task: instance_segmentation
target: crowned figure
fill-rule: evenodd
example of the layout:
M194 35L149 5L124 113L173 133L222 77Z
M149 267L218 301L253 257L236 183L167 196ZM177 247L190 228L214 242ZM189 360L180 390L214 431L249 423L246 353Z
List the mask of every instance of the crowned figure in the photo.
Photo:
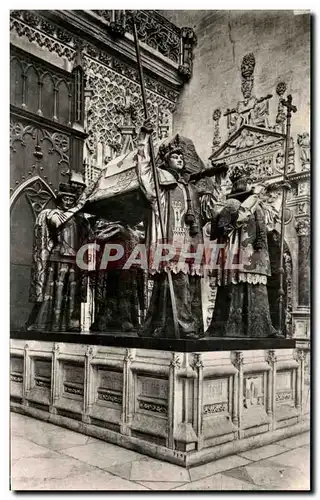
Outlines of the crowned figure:
M87 193L83 190L84 184L79 188L79 184L72 183L70 178L69 183L60 183L57 198L57 209L43 209L36 218L34 231L33 265L30 292L30 301L35 303L26 324L27 330L44 331L80 331L81 302L86 302L86 275L84 270L77 266L76 259L77 252L82 245L87 242L90 235L90 226L84 214L79 212L84 205Z
M267 280L271 273L267 239L267 224L271 211L263 200L264 187L260 186L250 189L250 183L251 167L247 165L236 165L230 173L232 188L223 207L214 217L211 224L211 239L221 245L216 269L212 271L217 289L215 306L211 323L206 333L207 336L222 337L271 337L278 335L271 321L267 288Z
M157 261L159 246L163 243L153 174L147 145L149 136L152 131L151 123L147 121L141 129L138 140L137 171L140 187L152 210L146 234L146 243L148 250L148 272L154 281L152 294L144 325L138 335L144 336L163 337L174 336L173 316L168 283L168 271L171 271L180 338L197 338L203 335L203 325L201 295L201 277L203 273L203 263L200 246L203 242L202 226L211 218L216 198L214 194L215 190L210 179L203 179L196 183L190 181L190 173L204 170L204 165L199 157L191 140L177 135L161 143L156 159L160 192L160 203L165 233L165 240L172 251L170 259ZM189 257L192 253L196 258Z

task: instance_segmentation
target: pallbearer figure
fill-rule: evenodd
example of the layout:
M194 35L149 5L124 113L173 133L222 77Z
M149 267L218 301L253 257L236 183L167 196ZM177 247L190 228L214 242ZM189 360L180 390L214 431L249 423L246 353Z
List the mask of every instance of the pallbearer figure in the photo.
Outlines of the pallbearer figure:
M76 254L80 247L88 241L90 230L89 224L84 215L79 213L84 204L85 198L85 192L79 197L79 187L71 182L60 184L57 199L58 208L54 209L45 209L41 211L36 220L34 233L33 263L30 299L35 305L26 324L27 330L46 331L80 331L80 306L86 299L85 271L78 267L76 263Z
M133 227L116 222L112 222L99 218L94 225L94 234L96 242L103 250L105 244L123 246L124 253L121 259L103 264L103 255L96 253L96 271L90 275L95 287L95 320L90 329L92 331L120 333L118 332L132 332L138 330L140 323L140 318L145 309L144 290L144 273L140 266L134 264L127 269L122 269L137 244L144 244L144 231L143 222Z
M205 336L224 337L274 337L277 333L271 322L267 288L267 279L271 274L266 225L267 219L273 212L262 200L263 189L259 185L250 190L250 167L242 165L235 167L229 176L232 183L232 190L223 208L212 221L211 238L223 247L220 251L216 269L212 272L218 288L212 320Z
M164 337L174 337L174 330L172 306L170 298L167 270L171 272L179 333L180 338L197 338L203 335L203 324L201 298L201 280L203 264L202 258L183 258L188 253L196 254L203 241L202 230L203 223L207 221L206 216L214 205L213 186L209 179L200 181L196 184L189 181L190 173L204 169L204 165L200 159L191 140L177 135L165 141L160 145L156 160L160 191L160 201L165 233L166 250L161 251L162 240L154 180L148 150L148 138L152 130L150 123L146 121L140 132L137 159L137 170L140 187L151 207L152 211L146 237L148 252L148 262L149 274L154 278L154 285L145 323L139 334L143 336ZM167 255L167 260L161 259L162 254Z

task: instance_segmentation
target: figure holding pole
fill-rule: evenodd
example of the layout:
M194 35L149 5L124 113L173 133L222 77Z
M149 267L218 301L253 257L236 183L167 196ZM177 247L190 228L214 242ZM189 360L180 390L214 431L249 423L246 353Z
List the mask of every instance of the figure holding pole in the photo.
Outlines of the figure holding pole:
M139 43L133 14L132 21L145 118L138 140L137 173L141 190L153 210L147 234L147 245L149 252L149 273L153 275L154 283L152 295L145 323L140 333L141 336L166 337L187 338L198 338L203 335L203 327L201 293L201 259L192 249L197 250L203 242L201 227L204 221L200 214L205 212L204 205L212 207L215 201L212 194L213 186L208 179L200 181L196 184L191 182L187 164L191 156L200 171L205 167L196 152L192 141L177 135L161 144L156 158L152 138L152 125L149 120ZM170 261L163 258L162 251L170 248L172 253ZM182 251L195 254L188 262L183 258Z

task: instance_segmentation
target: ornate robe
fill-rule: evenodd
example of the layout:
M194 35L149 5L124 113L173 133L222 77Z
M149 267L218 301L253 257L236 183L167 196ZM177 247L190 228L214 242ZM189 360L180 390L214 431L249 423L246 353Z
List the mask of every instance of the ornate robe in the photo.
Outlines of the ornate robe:
M198 261L184 258L185 252L196 252L199 244L203 243L202 229L205 209L212 197L205 182L201 182L197 185L188 182L178 173L172 173L168 170L158 169L160 189L160 200L166 241L174 251L170 261L164 261L158 265L156 257L158 247L162 242L159 214L151 166L148 158L138 156L137 171L140 186L152 209L148 227L147 236L148 259L149 273L153 276L154 285L145 323L140 333L143 336L168 337L174 336L172 310L168 286L167 271L171 270L177 310L178 323L181 337L197 337L202 335L203 331L201 292L201 279L203 263L202 259ZM190 228L185 222L185 216L189 205L192 209L198 231L194 234L190 234Z
M79 269L76 263L76 254L81 245L85 243L89 233L89 226L84 217L78 214L57 228L53 222L55 216L63 211L59 208L53 210L49 209L42 210L36 220L34 232L34 244L32 278L30 290L30 301L35 302L35 306L31 313L26 326L29 330L44 331L80 331L80 304L85 301L86 294L85 272Z
M257 195L251 195L242 203L237 200L229 199L225 206L212 222L211 233L211 240L215 240L219 244L224 245L224 249L220 251L217 269L212 273L218 287L213 317L206 335L218 337L265 337L274 336L276 332L271 321L267 288L267 279L271 274L267 238L267 212ZM232 210L236 211L232 215Z

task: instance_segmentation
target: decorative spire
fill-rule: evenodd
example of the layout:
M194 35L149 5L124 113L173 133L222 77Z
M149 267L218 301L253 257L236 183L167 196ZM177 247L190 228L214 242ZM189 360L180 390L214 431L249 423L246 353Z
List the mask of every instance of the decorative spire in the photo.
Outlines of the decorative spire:
M213 113L214 129L214 135L212 145L212 152L213 154L220 145L221 141L219 125L221 116L221 111L218 107Z
M84 129L84 72L82 55L83 45L82 40L78 39L75 59L74 66L72 71L74 80L74 97L73 126L82 130Z
M251 99L254 81L255 58L253 53L249 53L244 56L242 60L241 67L241 72L242 78L241 89L243 96L245 100Z
M282 103L283 96L286 91L287 87L286 83L284 82L279 82L276 88L276 92L279 97L278 109L277 112L275 129L276 131L281 133L285 133L285 128L286 114L285 109Z

